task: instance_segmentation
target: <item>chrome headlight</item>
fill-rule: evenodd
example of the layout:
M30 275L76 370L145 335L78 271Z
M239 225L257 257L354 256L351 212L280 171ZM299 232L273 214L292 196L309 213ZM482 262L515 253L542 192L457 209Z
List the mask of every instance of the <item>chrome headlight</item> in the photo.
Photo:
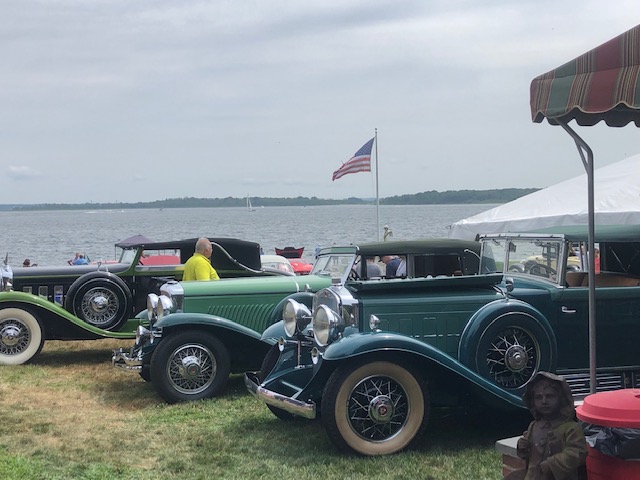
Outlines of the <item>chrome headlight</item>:
M170 281L160 286L160 293L165 296L171 299L173 306L172 308L176 311L183 311L184 295L184 290L180 282L174 281Z
M149 293L147 297L147 313L149 321L159 320L165 315L171 313L171 309L173 308L173 304L172 300L168 297L164 295L159 296L153 293Z
M283 310L283 319L285 331L288 337L292 337L297 333L304 330L312 320L311 313L306 306L292 299L286 301Z
M312 323L314 336L316 343L321 346L325 346L337 337L339 327L342 323L342 317L325 305L319 305L317 309L315 310Z
M141 325L137 327L136 332L136 337L135 344L136 346L140 346L148 340L151 339L151 331Z
M155 293L150 293L147 297L147 313L148 319L150 322L154 320L159 299L158 295L154 294Z

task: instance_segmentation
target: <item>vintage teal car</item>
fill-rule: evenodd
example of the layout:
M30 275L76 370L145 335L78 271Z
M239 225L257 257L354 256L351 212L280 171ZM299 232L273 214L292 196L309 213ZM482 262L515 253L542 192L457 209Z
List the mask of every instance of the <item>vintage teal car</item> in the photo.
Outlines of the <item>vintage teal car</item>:
M383 455L400 451L416 443L426 430L431 406L485 404L512 409L524 408L520 397L528 381L540 370L564 375L577 398L590 393L587 271L568 268L567 256L576 244L583 253L586 231L569 234L497 235L483 237L479 275L462 267L464 275L432 275L424 278L357 280L336 283L316 293L310 301L286 300L282 321L263 332L263 341L278 340L266 356L259 371L245 373L245 385L279 417L322 418L326 432L338 449L365 455ZM597 331L597 391L640 386L640 365L637 344L640 333L640 235L618 230L600 231L596 238L600 252L600 271L596 277ZM535 256L541 260L523 271L512 271L511 267ZM457 253L461 268L470 248L460 248Z
M73 266L17 268L13 272L13 277L7 285L8 290L0 292L0 365L15 365L28 362L40 352L46 340L88 340L110 338L133 339L139 322L134 316L146 307L147 295L152 292L159 292L159 287L174 278L181 278L184 263L194 252L197 238L172 241L138 243L124 247L119 261L115 263ZM212 238L212 262L222 278L282 276L282 272L264 270L260 261L260 247L258 243L229 238Z
M395 254L402 255L409 260L408 275L424 275L433 270L433 258L425 254L434 252L430 242L384 242L355 247L336 247L321 251L309 275L272 278L227 280L216 282L174 282L163 285L161 297L150 295L148 313L150 326L140 326L134 347L129 351L114 351L113 362L115 366L140 373L143 379L151 380L161 397L170 403L211 397L221 393L230 373L240 373L259 368L270 346L277 339L265 342L261 341L261 332L280 321L285 298L296 298L303 302L312 298L314 292L330 286L334 282L344 283L349 278L368 278L367 263L380 260L381 256ZM477 242L462 242L476 250L467 254L472 270L477 270L479 246ZM448 257L443 255L437 266L438 270L454 268Z

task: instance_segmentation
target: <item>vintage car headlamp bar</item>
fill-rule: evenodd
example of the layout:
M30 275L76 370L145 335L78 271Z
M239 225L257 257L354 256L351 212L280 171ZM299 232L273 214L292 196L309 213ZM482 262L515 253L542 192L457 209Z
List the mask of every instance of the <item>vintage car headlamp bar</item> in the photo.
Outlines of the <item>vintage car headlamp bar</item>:
M298 333L304 330L308 326L312 319L311 313L306 306L292 299L286 301L283 310L283 319L286 335L291 338Z
M332 310L332 309L325 305L319 305L314 313L312 324L314 337L317 344L321 346L326 346L330 341L334 340L338 333L338 328L342 323L343 318Z

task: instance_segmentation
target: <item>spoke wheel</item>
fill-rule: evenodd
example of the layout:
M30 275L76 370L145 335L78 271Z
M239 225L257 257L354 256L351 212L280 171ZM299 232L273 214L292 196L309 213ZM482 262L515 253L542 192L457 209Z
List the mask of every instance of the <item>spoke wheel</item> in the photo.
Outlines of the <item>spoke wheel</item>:
M499 386L510 391L515 394L522 394L526 385L538 371L553 371L555 365L552 333L548 332L534 317L523 313L506 313L496 318L485 326L475 344L475 367L476 371Z
M390 454L403 450L418 440L425 431L429 410L428 392L424 380L409 369L399 364L381 361L339 368L332 374L325 388L322 400L323 421L330 438L341 450L354 452L364 455L381 455Z
M486 365L491 379L500 386L507 388L518 388L527 383L538 369L540 361L540 348L535 339L527 330L517 327L509 327L497 333L486 353Z
M200 332L187 331L163 338L152 355L150 370L150 377L159 394L170 403L213 397L221 392L228 378L230 370L230 362L228 352L222 343L212 334Z
M71 312L92 326L105 330L117 330L126 322L132 309L132 301L126 285L119 279L98 276L84 280L81 276L70 289L68 296L71 303Z
M5 308L0 310L0 365L17 365L29 362L41 350L44 343L44 338L42 328L39 322L30 312L16 308Z

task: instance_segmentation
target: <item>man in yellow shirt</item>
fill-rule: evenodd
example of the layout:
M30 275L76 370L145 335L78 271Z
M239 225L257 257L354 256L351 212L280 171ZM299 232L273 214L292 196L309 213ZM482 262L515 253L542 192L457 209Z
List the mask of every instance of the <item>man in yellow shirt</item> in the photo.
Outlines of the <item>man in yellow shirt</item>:
M200 281L219 280L219 277L215 269L212 267L210 259L212 252L212 246L210 241L206 238L199 238L196 243L195 252L192 257L188 259L184 266L183 281Z

